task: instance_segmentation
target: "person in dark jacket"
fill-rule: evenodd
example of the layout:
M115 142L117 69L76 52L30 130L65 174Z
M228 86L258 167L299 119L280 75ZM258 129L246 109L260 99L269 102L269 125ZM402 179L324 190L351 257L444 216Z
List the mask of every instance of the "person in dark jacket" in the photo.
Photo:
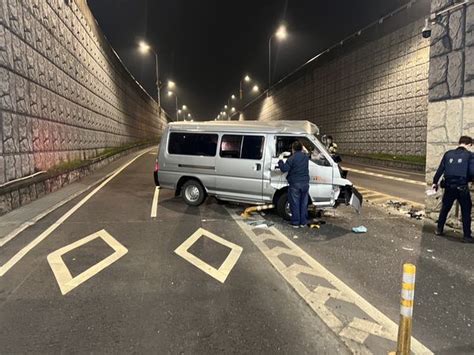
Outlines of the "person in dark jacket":
M291 223L294 228L305 227L308 222L309 177L309 158L303 151L303 146L299 141L295 141L292 145L292 149L293 155L285 162L279 160L278 164L280 169L283 173L287 172L287 178L289 185L288 194L288 198L292 215L291 218Z
M442 201L442 206L439 217L437 226L436 235L443 235L444 227L449 213L455 201L459 202L461 209L463 229L463 237L462 241L468 243L474 243L474 240L471 233L471 219L472 203L468 183L474 179L474 156L469 150L472 146L472 138L467 136L462 136L459 141L459 145L456 149L446 152L433 179L433 189L437 190L440 182L441 176L444 175L444 187L445 189Z

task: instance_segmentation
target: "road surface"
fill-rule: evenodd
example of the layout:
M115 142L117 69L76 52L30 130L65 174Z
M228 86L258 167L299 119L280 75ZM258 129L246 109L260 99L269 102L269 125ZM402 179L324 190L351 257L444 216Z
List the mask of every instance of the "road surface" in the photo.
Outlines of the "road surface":
M390 168L379 167L350 162L341 162L342 168L348 170L348 179L359 187L403 200L422 205L425 203L425 190L427 189L425 181L425 174Z
M403 261L415 262L418 268L415 305L413 350L417 353L465 354L474 352L472 329L474 325L472 247L451 239L434 237L428 227L402 217L388 216L381 210L368 206L359 217L347 208L337 209L320 229L293 230L271 213L255 217L275 224L269 228L253 228L239 216L243 206L217 203L213 198L198 208L188 207L171 191L154 189L152 174L154 156L147 152L117 162L119 170L101 183L59 208L0 247L0 345L3 353L277 353L354 353L361 351L378 354L394 349L399 310L400 271ZM365 224L370 231L363 235L351 234L350 227Z

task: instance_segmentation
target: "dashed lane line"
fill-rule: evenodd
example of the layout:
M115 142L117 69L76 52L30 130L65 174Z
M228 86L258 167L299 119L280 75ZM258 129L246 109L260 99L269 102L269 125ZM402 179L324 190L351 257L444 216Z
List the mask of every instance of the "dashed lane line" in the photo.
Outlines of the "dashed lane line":
M92 191L49 227L37 237L23 248L19 251L10 259L3 265L0 268L0 277L4 276L13 266L17 263L29 252L45 239L53 232L72 215L91 198L114 178L135 161L149 151L145 151L129 161L121 167L116 170L113 174Z
M282 276L334 333L338 335L351 352L358 354L368 354L379 353L382 346L385 353L395 350L398 331L397 324L386 316L343 282L274 227L265 230L253 228L247 224L232 209L227 210L242 230ZM412 339L412 350L414 354L433 354L430 350L413 337ZM307 275L315 277L317 286L309 286L298 277L301 275ZM301 262L295 261L288 267L280 257L288 254ZM281 245L272 248L268 245Z
M377 177L385 179L398 181L421 186L426 186L426 183L424 182L419 181L410 179L403 178L387 175L357 169L349 168L345 168L344 170L351 172Z
M160 187L156 186L153 198L151 210L151 215L150 213L151 218L156 218L157 216L158 203L160 190Z

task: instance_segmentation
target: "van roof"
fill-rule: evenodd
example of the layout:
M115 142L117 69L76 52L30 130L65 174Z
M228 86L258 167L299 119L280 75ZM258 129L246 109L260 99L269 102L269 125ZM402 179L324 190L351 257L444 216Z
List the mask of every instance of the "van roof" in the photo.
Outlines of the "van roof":
M183 131L181 130L202 132L206 131L219 132L240 132L263 133L275 133L298 134L308 134L319 135L319 129L315 124L308 121L297 121L281 120L279 121L214 121L192 122L175 122L169 123L170 131Z

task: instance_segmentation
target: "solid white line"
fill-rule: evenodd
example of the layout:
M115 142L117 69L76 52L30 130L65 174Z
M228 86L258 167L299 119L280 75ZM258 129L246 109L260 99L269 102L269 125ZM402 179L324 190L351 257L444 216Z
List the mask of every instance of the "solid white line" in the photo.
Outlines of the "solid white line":
M18 252L9 260L5 264L0 267L0 277L4 276L7 272L29 252L41 242L45 239L92 197L99 191L108 183L136 160L149 151L145 151L134 158L115 171L112 175L103 182L73 207L42 233L22 249Z
M155 190L153 199L152 203L151 212L151 218L155 218L157 217L158 201L159 197L160 187L156 187Z
M94 182L90 185L83 189L71 195L65 199L57 203L50 208L29 220L29 221L23 223L17 228L4 237L0 239L0 247L4 246L7 243L29 227L32 226L52 212L69 202L100 183L109 177L113 174L113 172L108 174L104 177Z
M416 185L425 186L426 186L426 183L424 182L408 179L396 177L393 176L380 174L367 171L363 170L349 168L345 168L345 170L352 172L381 178L385 179L398 181Z

